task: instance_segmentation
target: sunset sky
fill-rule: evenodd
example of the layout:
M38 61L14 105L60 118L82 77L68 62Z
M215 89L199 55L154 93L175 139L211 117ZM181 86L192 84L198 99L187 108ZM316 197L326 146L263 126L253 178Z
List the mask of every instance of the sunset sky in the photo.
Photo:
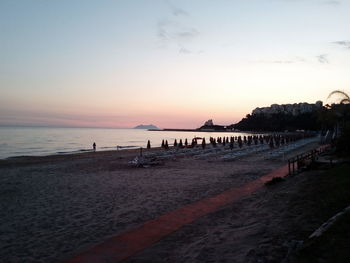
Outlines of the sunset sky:
M0 0L0 125L39 125L85 127L131 127L141 124L153 124L163 128L197 128L210 118L217 124L233 124L257 107L268 106L272 104L324 101L333 89L350 91L350 1L302 0L123 0L106 1L75 0Z

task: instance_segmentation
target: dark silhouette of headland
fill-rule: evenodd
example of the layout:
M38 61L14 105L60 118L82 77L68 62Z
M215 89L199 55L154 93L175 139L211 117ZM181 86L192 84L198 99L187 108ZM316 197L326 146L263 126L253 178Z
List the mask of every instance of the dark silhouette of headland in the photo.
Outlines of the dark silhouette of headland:
M237 123L226 125L221 125L215 124L211 118L200 127L196 129L163 129L160 131L172 131L195 132L230 132L234 131L257 132L278 132L303 130L314 131L322 129L324 125L321 121L322 117L328 106L323 106L323 101L318 101L315 103L310 103L278 104L273 104L268 107L260 107L256 108L249 114L248 114Z

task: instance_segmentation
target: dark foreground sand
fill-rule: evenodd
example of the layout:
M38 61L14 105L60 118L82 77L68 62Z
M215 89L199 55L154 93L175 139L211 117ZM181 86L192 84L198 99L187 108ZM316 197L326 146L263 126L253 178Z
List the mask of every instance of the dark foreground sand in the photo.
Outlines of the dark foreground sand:
M224 162L219 155L200 159L187 155L164 159L159 165L143 168L136 168L128 163L139 153L134 150L88 153L75 155L40 157L24 157L0 162L0 262L55 262L69 258L104 241L108 238L132 229L151 219L195 201L218 194L233 187L237 187L264 175L286 163L279 158L272 160L266 158L268 151L248 155L229 162ZM297 215L289 215L285 208L290 196L295 195L298 191L298 183L286 183L283 188L263 188L254 194L204 217L172 234L153 246L130 258L128 262L273 262L264 260L270 256L271 260L283 258L291 238L290 226L286 224L286 219L292 219ZM286 154L286 158L315 147L315 142Z

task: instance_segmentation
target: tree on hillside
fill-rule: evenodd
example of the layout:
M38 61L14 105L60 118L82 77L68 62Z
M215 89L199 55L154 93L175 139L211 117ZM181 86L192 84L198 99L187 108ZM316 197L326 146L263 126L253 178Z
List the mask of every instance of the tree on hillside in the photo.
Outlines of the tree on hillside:
M334 124L335 122L334 128L336 135L336 142L335 140L337 151L338 153L347 155L350 154L350 149L349 145L350 139L350 98L348 94L343 91L335 90L329 94L328 99L332 98L334 101L335 97L339 103L332 103L328 110L333 118Z
M327 99L333 98L333 100L336 99L340 102L338 103L333 103L330 107L330 112L332 113L332 117L336 119L337 124L335 125L340 125L345 126L345 121L347 120L349 121L350 114L349 111L350 98L348 94L344 92L339 90L334 90L336 91L331 92L328 97Z

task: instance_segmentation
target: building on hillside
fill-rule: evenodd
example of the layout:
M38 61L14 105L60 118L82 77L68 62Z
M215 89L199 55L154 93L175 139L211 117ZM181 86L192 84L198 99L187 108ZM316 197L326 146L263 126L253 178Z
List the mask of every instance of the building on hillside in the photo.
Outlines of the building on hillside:
M323 107L323 105L322 101L318 101L314 104L305 103L284 104L281 105L277 104L273 104L269 107L259 107L255 109L252 111L252 115L257 115L261 114L268 115L280 113L285 114L291 114L295 116L305 113L311 112L315 110L319 109Z

